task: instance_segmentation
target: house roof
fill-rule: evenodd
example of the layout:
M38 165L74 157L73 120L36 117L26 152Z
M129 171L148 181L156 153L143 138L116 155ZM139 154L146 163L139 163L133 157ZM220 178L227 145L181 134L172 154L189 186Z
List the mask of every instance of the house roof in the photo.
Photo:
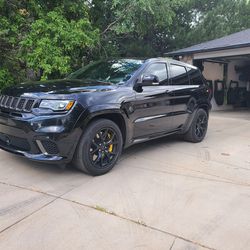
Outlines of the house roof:
M199 53L203 52L216 51L228 49L239 48L247 47L250 46L250 29L247 29L240 32L235 33L221 38L202 43L189 47L175 51L167 53L165 54L170 56L183 55Z

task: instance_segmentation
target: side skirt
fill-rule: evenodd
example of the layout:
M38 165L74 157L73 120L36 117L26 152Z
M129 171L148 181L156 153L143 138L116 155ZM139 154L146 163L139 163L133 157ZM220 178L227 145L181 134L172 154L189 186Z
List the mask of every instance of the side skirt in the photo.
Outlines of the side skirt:
M148 141L164 137L175 134L178 134L181 130L182 129L178 129L170 132L160 133L159 133L144 137L134 139L131 145L132 145Z

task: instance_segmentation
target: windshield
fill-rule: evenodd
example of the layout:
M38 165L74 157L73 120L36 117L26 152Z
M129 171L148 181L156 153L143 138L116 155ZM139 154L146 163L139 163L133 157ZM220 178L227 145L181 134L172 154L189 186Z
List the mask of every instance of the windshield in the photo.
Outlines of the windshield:
M144 61L140 60L130 59L121 59L119 60L100 61L90 64L85 67L82 68L75 72L70 74L67 78L72 79L80 79L93 80L103 82L107 82L115 84L121 84L129 80L135 72L136 70L140 68Z

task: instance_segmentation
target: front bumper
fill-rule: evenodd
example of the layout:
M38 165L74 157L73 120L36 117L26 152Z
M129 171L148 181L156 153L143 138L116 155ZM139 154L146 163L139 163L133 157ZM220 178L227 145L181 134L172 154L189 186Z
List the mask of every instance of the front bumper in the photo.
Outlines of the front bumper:
M62 156L42 154L27 153L27 152L16 149L6 146L4 146L0 144L0 149L1 149L10 153L14 153L14 154L22 156L31 160L39 162L56 163L60 164L61 163L66 163L68 162L67 158L63 158Z
M19 155L23 156L31 160L58 164L71 162L74 152L82 132L80 128L75 128L76 121L83 111L80 109L76 109L66 114L45 116L37 116L33 114L25 114L20 117L16 117L0 112L0 149Z

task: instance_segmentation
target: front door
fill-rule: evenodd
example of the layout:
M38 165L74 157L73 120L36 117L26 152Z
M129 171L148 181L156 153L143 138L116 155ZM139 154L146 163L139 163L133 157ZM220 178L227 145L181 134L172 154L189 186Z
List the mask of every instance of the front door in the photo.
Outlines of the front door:
M173 97L171 91L171 86L169 86L168 82L167 65L164 63L153 63L148 66L142 74L144 76L154 75L158 77L159 81L160 82L153 86L143 86L143 93L136 93L136 100L134 104L133 120L134 126L134 139L136 139L150 136L154 136L158 134L170 132L172 129L172 119L171 115L172 109L171 101Z

